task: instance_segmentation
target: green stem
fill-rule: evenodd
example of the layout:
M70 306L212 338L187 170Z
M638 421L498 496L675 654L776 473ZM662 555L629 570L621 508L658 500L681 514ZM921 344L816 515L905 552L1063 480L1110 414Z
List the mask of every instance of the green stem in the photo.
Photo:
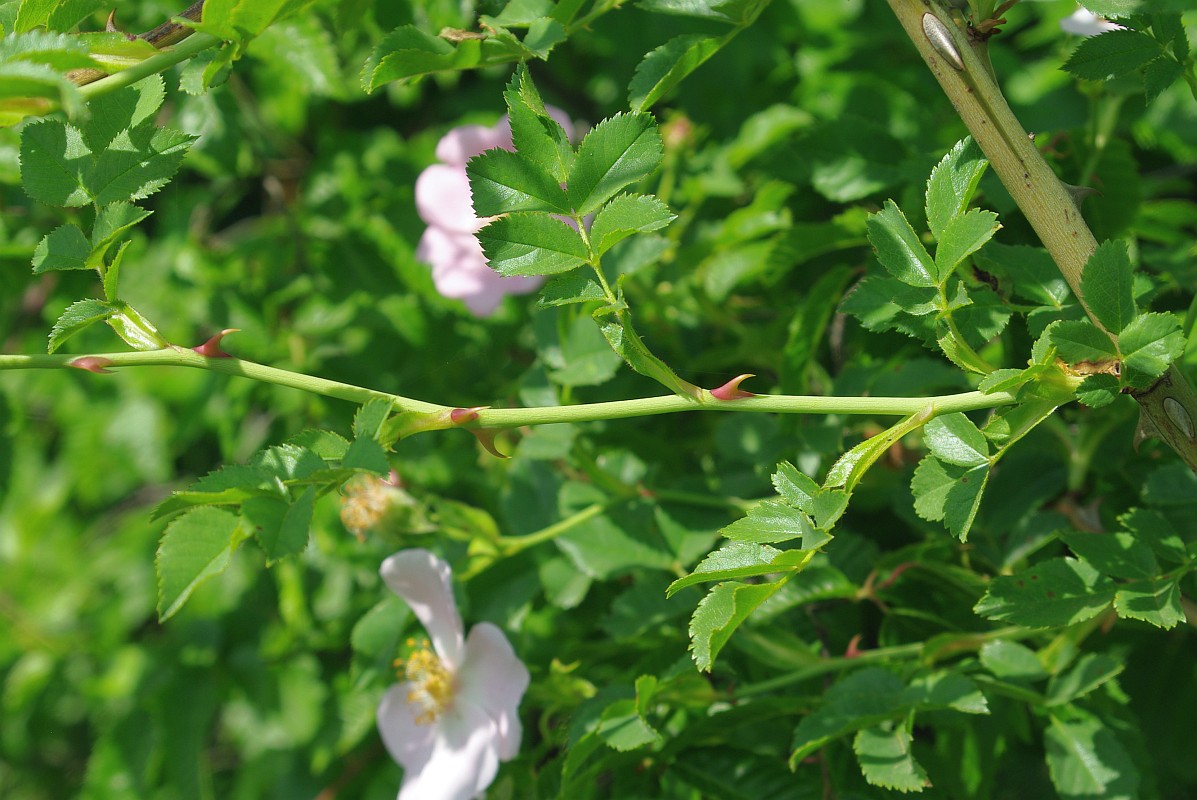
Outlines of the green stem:
M511 556L525 549L554 539L581 524L603 513L609 508L608 504L596 503L586 507L564 519L535 532L526 535L505 537L498 539L497 546L502 550L504 555Z
M887 0L892 10L1002 182L1042 242L1095 326L1106 330L1089 309L1081 284L1082 271L1098 245L1066 185L1060 181L1012 112L996 82L960 28L940 4L924 0ZM1174 364L1150 390L1132 392L1143 411L1143 419L1193 470L1197 472L1197 438L1194 427L1197 416L1197 395L1185 376ZM946 59L924 31L924 15L934 15L948 32L963 67L959 69Z
M585 29L593 22L613 9L618 8L622 0L598 0L587 14L582 17L571 22L567 29L567 35L571 35L579 29Z
M478 412L477 427L502 428L531 425L627 418L700 410L737 411L801 414L872 414L902 416L927 411L932 415L991 408L1015 403L1014 395L1007 393L984 394L979 391L929 398L865 397L830 397L775 395L759 395L739 400L715 403L701 403L691 398L674 395L568 406L513 409L485 409Z
M1197 100L1197 63L1190 61L1186 66L1183 76L1195 100Z
M995 369L984 360L967 341L958 327L951 312L947 312L943 317L954 340L958 351L958 355L974 369L982 374L988 374ZM941 285L940 290L941 297L943 297L943 288ZM946 298L943 299L946 305Z
M745 686L737 690L736 695L740 697L770 693L775 690L811 679L827 673L850 669L865 664L922 658L926 662L929 642L917 642L863 651L851 657L845 656L828 658L789 673ZM986 642L1002 639L1016 640L1029 638L1043 631L1019 626L1008 626L967 637L968 641L954 649L954 653L976 652Z
M916 642L864 651L852 657L843 656L824 659L807 667L782 675L738 688L735 693L737 698L741 698L770 693L775 691L825 674L854 668L865 664L913 659L920 656L924 648L924 643Z
M80 87L78 92L87 100L131 85L150 75L159 73L211 47L220 44L222 40L209 34L197 32L189 36L177 45L114 74Z
M698 410L740 411L771 413L856 414L897 415L926 414L928 418L938 414L992 408L1015 403L1014 394L969 392L925 398L875 397L833 397L765 395L730 401L701 403L692 398L675 395L565 406L479 410L470 428L506 428L532 425L628 418ZM77 355L0 355L0 370L69 368L93 366L107 368L146 366L190 367L239 376L361 404L374 399L386 399L399 411L445 416L454 406L436 404L232 358L208 358L182 346L158 350ZM449 427L448 421L425 430Z
M422 413L438 413L448 411L449 407L419 401L366 388L267 366L235 358L209 358L182 347L172 347L158 350L80 355L0 355L0 371L8 369L46 369L76 367L92 364L104 368L147 366L170 366L195 368L245 377L262 382L294 388L311 393L362 404L374 399L388 399L398 410Z
M725 510L745 514L753 507L759 504L759 500L746 500L739 498L721 496L717 494L668 489L649 489L650 496L657 501Z
M588 261L599 282L608 303L613 304L619 301L610 286L601 268L601 256L594 252L583 216L572 216L574 222L587 250L592 255Z

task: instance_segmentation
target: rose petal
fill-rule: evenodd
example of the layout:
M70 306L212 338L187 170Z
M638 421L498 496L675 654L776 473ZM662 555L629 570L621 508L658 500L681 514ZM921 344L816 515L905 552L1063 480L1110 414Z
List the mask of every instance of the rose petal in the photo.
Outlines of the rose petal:
M479 795L492 783L498 771L497 737L493 721L481 709L463 704L444 714L434 724L435 735L428 759L419 770L405 770L404 780L397 800L469 800Z
M416 258L429 264L434 268L434 272L438 269L450 268L460 263L476 268L478 264L489 270L481 246L473 235L450 231L432 225L425 230L417 247Z
M497 626L489 623L480 623L472 628L465 646L464 660L458 674L458 703L473 703L484 709L497 723L499 758L504 761L513 758L518 751L522 730L518 714L518 706L529 683L529 672L523 663L519 660L507 638Z
M417 548L400 551L386 559L379 570L387 585L407 602L426 630L436 653L450 670L456 671L464 657L463 625L452 593L450 568L448 564L427 550Z
M419 772L429 760L433 752L436 732L435 725L416 723L416 716L420 711L407 702L407 695L414 686L409 682L403 682L390 687L381 700L377 713L377 725L384 744L393 759L403 767L406 773Z
M1123 30L1123 26L1105 20L1084 8L1080 8L1071 15L1060 22L1060 26L1063 31L1071 34L1089 37L1115 30Z
M418 214L426 223L459 232L472 233L484 226L487 222L478 218L474 213L468 178L464 168L433 164L421 172L417 179L415 187L415 198Z
M468 125L455 128L447 133L438 143L435 153L438 160L449 165L463 168L469 159L488 150L496 148L511 149L510 131L498 125L491 127L476 125Z
M544 282L542 277L503 277L494 272L488 265L480 244L473 235L448 232L442 229L430 227L424 233L417 248L416 257L431 264L434 284L439 294L445 297L464 301L471 312L477 316L489 316L498 306L507 294L524 294L535 290Z

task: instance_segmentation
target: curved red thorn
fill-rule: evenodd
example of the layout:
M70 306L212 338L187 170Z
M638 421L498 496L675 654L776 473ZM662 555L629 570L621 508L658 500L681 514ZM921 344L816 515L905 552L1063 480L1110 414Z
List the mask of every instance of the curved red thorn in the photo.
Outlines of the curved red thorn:
M493 429L468 429L470 433L474 435L485 450L492 455L499 458L504 459L509 457L498 450L496 446L496 438L498 431Z
M67 362L67 366L88 371L97 374L111 374L112 370L104 368L115 363L110 359L98 356L82 356Z
M859 657L863 651L859 649L859 644L862 638L862 634L856 634L851 639L844 653L844 658L850 659Z
M892 570L888 577L878 585L876 587L877 590L882 590L887 588L893 584L905 571L918 566L918 562L908 561L900 564Z
M192 348L194 352L202 356L210 358L227 358L231 357L228 353L224 352L221 346L221 342L224 337L235 332L239 332L240 329L224 329L199 346Z
M486 406L478 406L480 407L460 408L455 408L451 410L449 415L451 422L455 425L465 425L478 420L478 412L488 407Z
M742 374L732 379L723 385L714 389L710 390L710 394L717 399L723 401L730 401L757 396L753 393L739 389L739 385L745 380L756 376L753 374Z

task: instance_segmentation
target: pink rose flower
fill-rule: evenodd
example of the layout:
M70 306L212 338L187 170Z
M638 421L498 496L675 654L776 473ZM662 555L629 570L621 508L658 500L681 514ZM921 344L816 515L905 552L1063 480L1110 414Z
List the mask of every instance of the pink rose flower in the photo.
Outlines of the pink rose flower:
M386 749L405 771L397 800L470 800L481 795L496 777L500 763L516 757L522 732L517 708L529 683L529 673L500 629L489 622L473 626L467 637L453 596L449 564L425 549L408 549L386 558L380 570L386 585L406 601L429 635L430 645L416 650L403 663L403 680L387 691L378 707L377 724Z
M458 127L447 133L437 145L436 156L440 162L425 169L416 180L415 197L418 215L428 225L417 247L416 257L431 265L435 289L444 297L462 300L473 315L484 317L492 314L506 295L530 293L543 283L543 277L503 277L489 268L481 246L473 234L490 222L492 218L480 218L475 215L465 166L470 158L494 148L514 149L508 120L505 116L492 127L473 125ZM569 137L573 137L573 127L566 115L558 109L547 107L549 114L561 124Z

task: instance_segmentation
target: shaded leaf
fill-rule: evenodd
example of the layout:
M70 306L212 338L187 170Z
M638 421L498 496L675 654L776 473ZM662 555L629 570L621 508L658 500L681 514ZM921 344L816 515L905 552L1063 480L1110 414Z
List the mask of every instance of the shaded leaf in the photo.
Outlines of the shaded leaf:
M725 45L726 39L690 34L686 34L674 38L646 54L638 66L628 88L628 102L634 112L646 111Z
M801 720L794 733L789 761L792 768L806 757L835 739L901 715L909 708L903 696L904 686L896 674L879 667L866 667L857 670L840 680L825 693L822 704Z
M1048 560L1012 576L998 576L992 580L986 593L976 605L974 611L985 618L1005 621L1030 627L1060 627L1089 619L1106 609L1114 598L1115 586L1111 581L1085 562L1069 558L1058 558Z
M57 228L42 238L35 250L32 261L34 274L40 274L48 271L84 269L88 268L87 259L91 252L91 245L78 226L68 223Z
M594 276L585 271L572 271L552 277L541 290L538 305L545 307L607 299L603 289Z
M1062 68L1079 78L1091 80L1104 80L1111 76L1118 76L1135 70L1163 54L1159 43L1148 35L1131 29L1111 31L1083 40Z
M868 219L868 237L876 252L880 262L891 275L909 286L927 288L936 287L942 282L944 273L940 270L899 208L892 200L887 200L882 210L871 215Z
M918 464L911 482L911 489L915 499L915 511L922 518L931 521L942 521L957 538L964 542L974 520L989 476L988 463L971 467L944 463L934 456L927 456Z
M973 209L963 214L952 218L947 223L941 233L935 255L935 259L940 275L947 275L957 267L962 261L985 245L1001 227L997 220L997 215L990 211Z
M1113 731L1092 714L1076 709L1069 709L1069 713L1062 715L1052 715L1044 733L1047 761L1051 780L1062 800L1078 800L1101 797L1105 800L1132 800L1138 797L1140 776L1131 758L1118 740Z
M308 486L293 503L278 498L254 497L246 500L242 506L242 516L247 528L252 532L265 553L269 565L283 558L300 553L307 545L315 498L314 489Z
M872 785L903 792L917 792L930 785L927 773L913 757L912 750L913 738L909 729L903 724L884 726L872 726L859 731L853 740L853 748L864 777Z
M21 173L22 187L31 198L52 205L69 207L86 205L91 199L83 184L84 177L90 168L92 154L84 142L82 133L79 129L55 120L45 120L26 126L21 132Z
M1186 620L1187 616L1181 601L1181 594L1177 578L1156 578L1158 579L1137 581L1120 586L1114 598L1115 611L1122 618L1138 619L1167 630Z
M1133 271L1124 242L1108 241L1100 244L1083 268L1081 286L1086 301L1091 311L1103 325L1114 334L1118 334L1138 314L1134 300Z
M784 578L769 583L749 585L737 582L728 582L717 585L701 600L692 617L689 628L692 658L700 671L710 671L718 655L736 629L751 613L776 592L785 582Z
M764 543L778 543L801 537L802 541L800 546L802 550L813 550L830 541L832 536L815 528L807 515L796 509L773 500L765 500L749 509L747 516L721 529L719 533L728 538L743 542Z
M1185 347L1185 337L1178 318L1168 313L1145 313L1136 317L1118 335L1118 348L1123 358L1123 379L1129 384L1137 388L1145 388L1166 371L1169 365L1183 354Z
M1118 360L1118 350L1107 335L1087 320L1070 320L1060 322L1052 326L1048 335L1051 343L1057 348L1059 356L1069 363L1075 365L1085 363L1099 364Z
M935 417L924 426L924 437L925 443L932 454L942 461L961 466L974 467L989 463L989 445L981 431L963 413L953 413Z
M361 81L363 89L369 93L386 83L439 71L469 68L478 65L481 60L481 48L478 40L466 40L456 46L441 38L432 36L411 25L403 25L391 32L372 51L362 70Z
M1061 537L1074 553L1103 573L1111 577L1128 579L1155 578L1159 573L1159 566L1149 546L1127 533L1084 533L1076 531L1063 532Z
M90 299L77 301L67 308L55 323L49 336L48 352L53 353L69 338L90 325L107 319L112 310L110 304L100 300Z
M236 515L210 506L193 510L173 521L165 530L155 560L158 579L158 618L163 621L174 615L188 599L197 586L226 569L234 552L242 540Z
M699 563L690 574L673 582L666 590L667 598L689 586L705 582L718 581L758 576L799 569L810 560L811 551L791 550L782 551L767 545L738 541L733 541L710 554Z

